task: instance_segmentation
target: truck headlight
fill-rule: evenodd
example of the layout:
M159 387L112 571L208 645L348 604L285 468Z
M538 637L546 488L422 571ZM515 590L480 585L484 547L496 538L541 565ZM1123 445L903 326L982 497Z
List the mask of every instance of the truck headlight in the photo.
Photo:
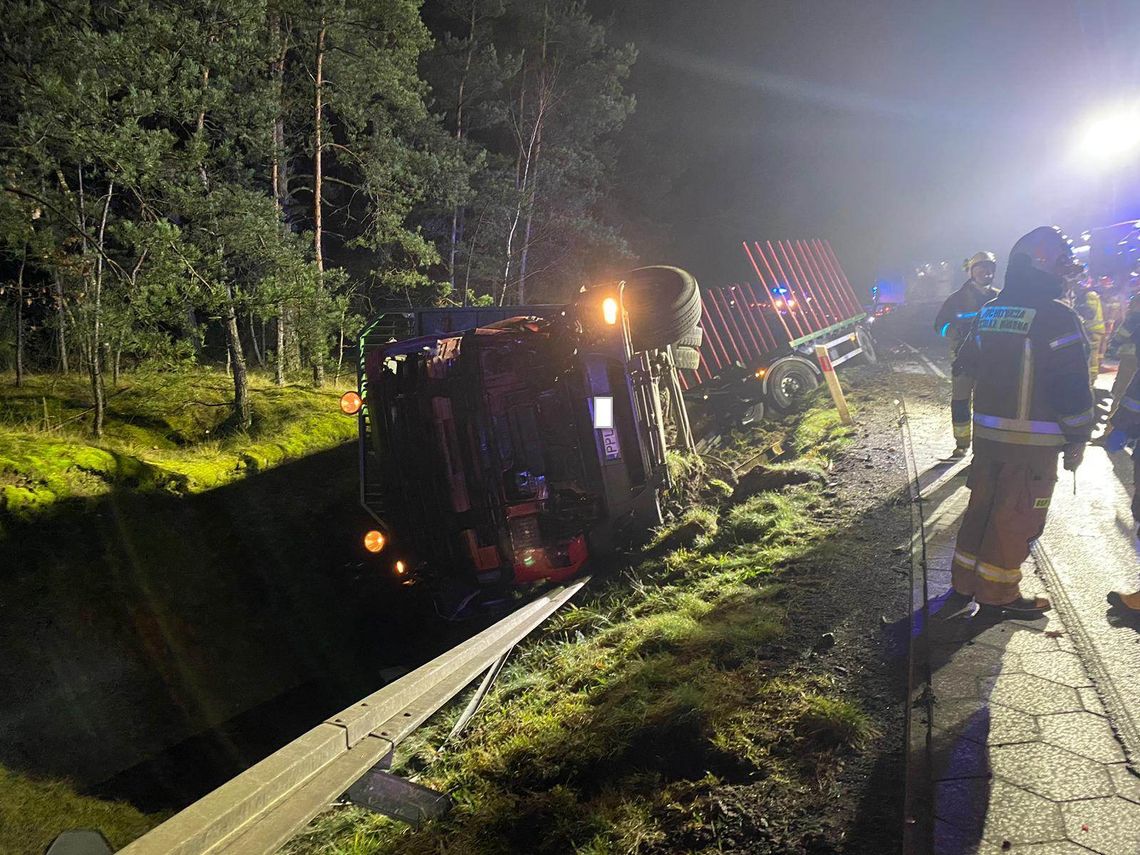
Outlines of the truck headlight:
M618 303L616 299L612 297L608 297L603 300L602 307L603 319L607 325L616 325L618 318Z

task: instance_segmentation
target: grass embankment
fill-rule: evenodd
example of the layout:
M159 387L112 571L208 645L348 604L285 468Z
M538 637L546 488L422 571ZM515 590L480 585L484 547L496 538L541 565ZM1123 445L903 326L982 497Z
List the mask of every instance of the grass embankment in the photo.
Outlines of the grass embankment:
M115 850L122 848L163 819L141 813L130 805L77 795L67 783L36 780L17 775L0 767L0 855L27 855L44 852L58 832L50 829L99 829Z
M90 436L90 391L85 377L48 375L29 377L21 388L15 387L10 376L0 378L0 535L6 518L30 519L67 500L97 497L117 489L191 494L220 486L287 460L326 450L355 437L356 421L339 413L336 389L315 390L297 385L278 387L265 378L250 379L254 422L250 431L223 435L232 396L232 381L222 372L199 369L191 371L129 374L124 377L117 389L108 390L105 436L97 440Z
M809 411L785 440L803 453L795 464L808 483L733 498L729 484L713 479L698 459L675 459L677 513L633 567L605 582L596 581L580 604L559 614L515 656L464 738L439 750L455 713L446 713L403 748L402 772L455 798L451 815L417 830L349 806L327 814L286 849L294 853L582 853L718 851L719 843L710 805L718 785L759 783L769 812L771 851L800 852L795 804L825 801L841 752L869 735L868 718L836 688L833 678L782 650L788 617L782 605L786 578L794 562L828 549L829 526L820 520L832 500L813 477L850 435L829 409ZM731 445L745 455L749 443Z
M89 386L83 376L33 376L17 389L11 375L0 376L0 541L5 528L117 490L158 491L181 495L206 491L283 462L334 447L356 436L356 420L341 415L337 403L338 389L315 390L298 385L279 387L262 378L251 379L254 424L247 433L224 434L233 385L224 373L206 370L126 375L117 389L109 389L104 438L97 440L90 436ZM0 766L0 855L42 852L61 829L98 828L117 849L159 822L162 817L143 814L128 804L80 796L70 782L27 777ZM11 569L0 556L0 573Z

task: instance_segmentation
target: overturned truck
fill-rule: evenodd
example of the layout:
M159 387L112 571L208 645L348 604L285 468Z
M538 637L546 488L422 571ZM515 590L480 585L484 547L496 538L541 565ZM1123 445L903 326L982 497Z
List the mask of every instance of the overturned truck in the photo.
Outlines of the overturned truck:
M641 536L661 521L660 494L669 484L665 406L670 407L684 443L688 424L673 359L673 346L693 333L701 312L696 280L678 268L650 267L631 272L621 281L589 289L567 306L543 307L542 314L478 317L469 329L440 330L455 317L398 313L379 316L362 334L358 397L349 392L341 407L358 415L360 430L361 502L378 526L365 536L365 548L384 557L396 578L467 584L473 589L562 580L576 574L590 558Z

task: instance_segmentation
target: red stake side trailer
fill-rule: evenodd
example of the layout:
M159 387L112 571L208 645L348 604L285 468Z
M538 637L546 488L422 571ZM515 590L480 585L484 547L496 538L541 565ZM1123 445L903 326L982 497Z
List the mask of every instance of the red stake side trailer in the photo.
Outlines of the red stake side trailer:
M829 243L821 240L746 242L742 245L756 280L702 291L702 327L704 332L698 368L679 372L682 388L702 397L728 392L753 404L749 420L761 417L764 402L783 412L795 408L798 399L818 385L822 375L813 348L820 344L827 346L834 366L860 356L869 361L875 361L873 341L865 324L870 322Z

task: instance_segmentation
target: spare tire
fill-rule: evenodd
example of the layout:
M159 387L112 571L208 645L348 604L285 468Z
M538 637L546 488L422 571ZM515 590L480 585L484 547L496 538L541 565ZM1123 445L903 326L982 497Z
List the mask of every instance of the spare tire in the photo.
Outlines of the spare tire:
M632 343L635 351L660 349L677 342L697 326L701 315L701 303L698 285L694 277L683 269L667 266L650 266L632 270L624 277L625 287L623 300L629 319Z
M700 353L697 349L683 345L678 344L673 346L673 353L674 363L677 369L686 370L695 370L699 368L700 364Z
M676 347L686 347L699 350L703 343L703 329L700 327L695 327L687 333L683 335L674 343Z

